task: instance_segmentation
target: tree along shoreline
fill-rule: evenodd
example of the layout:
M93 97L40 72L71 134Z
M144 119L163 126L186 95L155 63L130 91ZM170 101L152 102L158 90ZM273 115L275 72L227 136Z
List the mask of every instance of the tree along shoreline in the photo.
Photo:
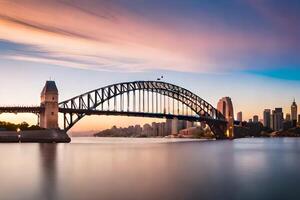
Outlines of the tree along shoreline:
M26 122L23 122L18 124L2 121L0 121L0 131L17 131L34 130L42 130L44 129L37 125L30 125Z

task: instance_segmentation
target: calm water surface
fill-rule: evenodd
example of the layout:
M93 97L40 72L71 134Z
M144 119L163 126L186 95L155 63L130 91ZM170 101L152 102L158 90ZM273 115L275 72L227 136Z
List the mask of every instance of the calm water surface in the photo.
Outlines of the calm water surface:
M189 141L162 139L79 138L73 138L72 144L0 144L1 161L0 166L0 200L53 200L67 199L74 200L104 200L117 199L127 200L183 199L261 199L265 200L288 199L300 199L300 139L243 139L231 141Z

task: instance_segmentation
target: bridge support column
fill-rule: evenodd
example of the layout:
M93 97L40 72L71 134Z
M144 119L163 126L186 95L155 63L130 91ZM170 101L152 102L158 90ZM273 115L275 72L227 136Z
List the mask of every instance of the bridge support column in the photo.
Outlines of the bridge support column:
M54 81L47 81L42 91L41 96L41 105L44 109L43 110L40 114L40 127L48 129L57 129L58 127L58 110L59 112L58 105L58 91L56 85Z

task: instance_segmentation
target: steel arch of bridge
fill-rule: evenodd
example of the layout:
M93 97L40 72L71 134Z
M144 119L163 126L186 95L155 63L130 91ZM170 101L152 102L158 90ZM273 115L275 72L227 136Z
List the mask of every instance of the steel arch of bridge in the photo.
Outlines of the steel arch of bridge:
M175 118L193 121L204 121L211 126L214 132L219 132L220 137L223 137L226 125L227 122L222 114L210 104L195 94L188 90L170 83L158 81L137 81L133 82L126 82L109 85L77 96L68 100L59 103L59 112L64 113L64 129L67 131L86 115L116 115L137 116L163 118ZM162 112L162 110L158 111L158 95L169 98L173 100L173 113L166 113L166 109ZM181 104L183 109L186 108L191 110L194 114L179 114L179 101ZM176 116L174 109L174 100L176 100L178 104L178 112ZM116 105L117 97L119 97L120 103L120 110L116 111ZM149 109L149 98L152 98L152 103L151 109ZM113 99L113 107L111 110L109 103ZM139 101L138 109L136 106L137 101L141 100L142 97L142 105ZM127 108L122 107L125 100L127 104ZM108 103L107 109L104 109L104 103ZM133 106L133 110L130 110L130 102ZM157 100L154 106L153 100ZM132 93L132 98L130 98L130 93ZM165 105L165 98L163 102ZM223 135L220 135L222 131ZM145 105L147 105L146 110Z

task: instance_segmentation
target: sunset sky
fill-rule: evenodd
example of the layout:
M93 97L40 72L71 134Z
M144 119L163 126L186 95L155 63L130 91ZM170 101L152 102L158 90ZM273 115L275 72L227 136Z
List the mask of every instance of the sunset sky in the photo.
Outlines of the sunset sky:
M300 100L300 0L294 0L136 0L96 0L92 1L74 0L0 0L0 105L38 105L40 92L46 80L55 80L59 89L60 100L65 100L84 92L117 82L140 80L155 80L159 76L164 75L164 80L189 89L213 105L217 104L218 99L224 96L230 96L233 101L235 112L243 111L245 121L257 113L261 117L264 108L283 107L285 113L290 111L290 105L293 99ZM150 122L154 119L129 118L107 117L90 117L83 120L73 128L73 131L104 129L114 124L122 126L129 124ZM36 120L35 115L8 115L0 114L0 120L16 122L27 121L34 124Z

